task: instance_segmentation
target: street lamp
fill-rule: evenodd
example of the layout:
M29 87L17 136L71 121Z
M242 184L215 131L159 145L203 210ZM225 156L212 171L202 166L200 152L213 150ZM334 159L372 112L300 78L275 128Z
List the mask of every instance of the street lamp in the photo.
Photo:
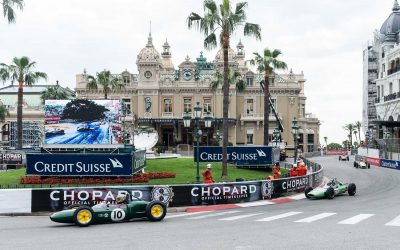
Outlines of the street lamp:
M280 130L277 128L275 128L273 132L274 137L276 144L276 148L278 145L278 141L280 137Z
M298 145L297 147L298 137L298 132L299 128L298 123L296 119L296 118L295 116L292 122L292 133L294 137L295 151L294 159L294 163L296 162L297 156L297 149Z
M200 127L200 123L201 119L202 109L199 102L198 101L196 105L194 108L194 119L195 123L194 126L194 130L192 133L196 140L196 145L197 149L196 154L196 183L199 184L200 182L199 158L199 139L200 139L202 135L202 131ZM184 127L189 129L191 121L191 117L190 113L186 112L183 117ZM211 124L212 118L209 111L204 118L205 126L207 128L211 127Z

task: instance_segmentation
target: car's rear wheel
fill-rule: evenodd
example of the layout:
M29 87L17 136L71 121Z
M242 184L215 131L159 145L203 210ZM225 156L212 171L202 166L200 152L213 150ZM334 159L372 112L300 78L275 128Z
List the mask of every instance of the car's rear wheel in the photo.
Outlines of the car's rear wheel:
M369 169L370 168L370 164L367 164L367 168Z
M348 186L348 193L350 196L354 196L356 192L356 185L354 183L350 183Z
M340 155L338 159L339 159L340 162L341 158Z
M313 190L313 188L311 187L307 187L305 190L305 194L306 198L310 199L312 197L307 194Z
M325 192L325 197L328 199L333 199L334 197L334 189L331 187L329 187Z
M153 201L149 203L146 208L146 214L147 218L151 221L161 221L165 216L167 212L167 209L165 204L161 202L157 201Z
M75 224L81 227L86 227L93 223L93 213L94 215L92 208L91 208L87 206L82 206L78 208L74 211L73 218Z

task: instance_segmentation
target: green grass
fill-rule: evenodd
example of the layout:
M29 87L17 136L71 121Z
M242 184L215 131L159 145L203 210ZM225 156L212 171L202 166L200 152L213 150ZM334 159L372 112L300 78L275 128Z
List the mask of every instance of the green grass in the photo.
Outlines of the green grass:
M147 160L147 167L145 168L145 172L172 172L176 173L176 178L160 179L155 179L151 180L147 183L136 183L133 185L151 185L174 184L189 184L195 182L196 172L196 164L193 160L193 158L177 158L173 159ZM212 172L215 182L234 181L238 178L241 178L245 180L264 180L268 175L272 175L271 172L264 170L258 170L240 169L230 165L228 167L228 180L221 179L221 171L222 165L220 162L212 163L213 167ZM0 185L2 188L15 187L49 187L49 185L19 185L19 177L25 175L25 168L5 171L0 173ZM200 163L200 180L203 181L201 173L206 167L207 163ZM282 173L287 170L281 169ZM73 186L77 186L75 183Z

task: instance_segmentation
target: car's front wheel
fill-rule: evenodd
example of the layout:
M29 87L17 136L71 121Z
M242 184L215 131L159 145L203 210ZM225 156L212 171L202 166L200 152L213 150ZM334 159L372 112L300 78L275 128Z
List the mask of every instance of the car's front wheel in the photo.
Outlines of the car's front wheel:
M308 195L309 193L310 192L314 189L311 187L307 187L305 190L305 194L306 198L310 199L312 197Z
M146 214L147 218L151 221L160 221L166 216L167 210L166 206L164 203L157 201L153 201L149 203L146 208Z
M74 223L78 226L82 227L86 227L93 223L93 215L94 214L92 208L91 208L87 206L81 206L74 211L73 217Z
M356 192L356 185L354 183L350 183L348 186L348 193L350 196L354 196Z
M334 189L331 187L329 187L325 192L325 197L328 199L333 199L334 197Z

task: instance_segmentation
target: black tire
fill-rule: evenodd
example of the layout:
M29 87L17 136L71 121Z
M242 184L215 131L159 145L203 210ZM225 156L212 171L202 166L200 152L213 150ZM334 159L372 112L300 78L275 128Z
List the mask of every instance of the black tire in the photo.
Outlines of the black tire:
M348 186L348 193L350 196L354 196L356 193L356 185L354 183L350 183Z
M339 156L338 160L339 158L339 161L341 161L341 157Z
M334 197L334 189L331 187L329 187L325 192L325 197L328 199L333 199Z
M367 168L370 169L370 164L367 164Z
M306 198L310 199L312 197L308 196L308 193L312 191L314 189L311 187L307 187L304 192L305 192L305 194Z
M357 165L356 161L355 163L354 161L353 166L356 167Z
M88 206L82 206L78 208L77 208L74 213L73 216L74 223L78 226L82 227L86 227L92 224L94 218L94 214L92 208ZM79 220L79 215L83 213L87 213L86 216L91 217L86 221L82 221L80 218Z
M146 217L151 221L161 221L165 217L167 212L167 208L165 204L161 202L157 201L151 201L146 207Z
M346 160L349 161L349 157L348 156Z

